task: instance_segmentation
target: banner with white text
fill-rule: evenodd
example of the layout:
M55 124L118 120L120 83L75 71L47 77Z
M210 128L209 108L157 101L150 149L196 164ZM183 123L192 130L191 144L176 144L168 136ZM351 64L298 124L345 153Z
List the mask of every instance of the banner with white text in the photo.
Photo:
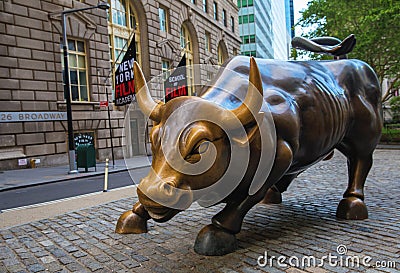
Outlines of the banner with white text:
M135 35L134 35L126 52L124 56L115 73L115 106L122 106L128 104L135 101L134 74L133 69L133 65L136 58L136 54Z
M179 63L177 68L174 71L166 80L164 83L165 101L166 102L174 98L182 96L187 96L188 94L187 79L186 56L187 55L184 55Z

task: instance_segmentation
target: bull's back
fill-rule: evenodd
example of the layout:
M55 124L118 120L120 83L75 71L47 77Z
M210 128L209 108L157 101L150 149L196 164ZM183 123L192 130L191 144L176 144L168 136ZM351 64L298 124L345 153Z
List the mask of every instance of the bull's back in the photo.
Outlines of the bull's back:
M278 137L290 145L293 152L293 161L290 170L294 172L304 169L325 157L345 136L351 117L351 109L346 92L339 84L332 73L319 62L284 62L271 69L265 77L264 95L274 118Z
M376 76L374 82L374 72L365 64L359 61L339 60L322 62L318 61L298 62L291 62L261 59L256 59L263 81L264 97L269 109L263 109L271 111L275 124L278 139L285 141L290 145L294 156L292 164L292 171L303 169L321 159L332 150L348 133L354 119L352 106L354 97L377 104ZM227 71L220 74L212 85L201 97L215 102L225 108L233 109L239 106L246 95L248 86L249 64L249 57L234 57L226 65ZM370 80L366 82L358 78L367 76ZM361 67L365 74L358 74Z

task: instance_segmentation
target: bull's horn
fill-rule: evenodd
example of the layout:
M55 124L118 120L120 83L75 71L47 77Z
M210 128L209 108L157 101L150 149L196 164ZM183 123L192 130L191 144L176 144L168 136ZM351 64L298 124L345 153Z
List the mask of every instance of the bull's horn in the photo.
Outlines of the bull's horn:
M250 60L249 85L248 90L245 99L241 105L237 108L231 111L240 121L244 125L248 124L255 120L253 114L256 115L260 110L262 106L263 94L263 88L261 76L255 59L252 56Z
M134 72L135 82L136 98L139 106L142 112L147 116L154 121L159 122L161 119L161 104L156 103L152 98L145 79L142 71L138 63L135 60L134 65Z

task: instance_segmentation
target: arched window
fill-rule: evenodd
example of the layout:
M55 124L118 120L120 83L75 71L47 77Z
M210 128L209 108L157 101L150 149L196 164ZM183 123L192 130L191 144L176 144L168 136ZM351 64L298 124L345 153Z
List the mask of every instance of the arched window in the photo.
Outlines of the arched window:
M112 74L112 79L114 83L115 72L124 55L128 48L130 41L133 37L133 33L135 33L136 53L136 59L141 65L140 46L140 33L138 17L134 8L131 4L129 0L108 0L111 7L109 10L108 19L109 23L108 25L111 63L113 69Z
M187 27L183 25L182 24L180 35L180 44L182 55L186 53L187 74L188 92L189 96L194 94L193 79L193 49L192 40L189 32Z
M227 58L227 56L226 49L222 43L224 42L220 42L218 46L218 54L217 52L218 60L218 65L220 65L220 66L224 63Z

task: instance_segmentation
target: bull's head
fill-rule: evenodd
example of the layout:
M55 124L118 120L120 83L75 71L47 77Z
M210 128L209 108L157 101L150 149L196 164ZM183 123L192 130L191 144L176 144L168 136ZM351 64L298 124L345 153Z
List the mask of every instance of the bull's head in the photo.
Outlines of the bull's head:
M228 136L230 131L238 131L241 127L245 135L245 139L241 138L240 143L251 142L258 130L255 116L259 113L262 103L262 83L260 73L253 57L250 61L249 86L245 99L237 109L229 110L223 108L214 103L198 97L182 97L176 98L164 104L153 100L139 65L135 62L134 66L135 86L137 91L136 98L141 111L155 122L150 134L153 156L152 167L148 175L140 182L137 192L140 201L153 219L160 222L168 220L180 211L189 207L193 201L200 199L206 194L213 194L206 191L200 191L216 184L228 169L232 157L231 141Z

